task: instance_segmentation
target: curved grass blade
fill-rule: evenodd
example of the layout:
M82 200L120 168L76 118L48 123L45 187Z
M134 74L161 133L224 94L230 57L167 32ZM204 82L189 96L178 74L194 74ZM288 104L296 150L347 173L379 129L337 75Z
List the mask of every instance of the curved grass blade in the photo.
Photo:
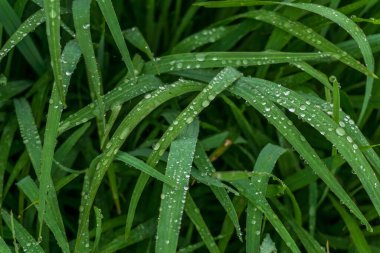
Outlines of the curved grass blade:
M294 7L313 12L326 18L336 23L349 33L355 41L356 41L363 56L365 64L370 72L374 72L374 60L371 48L366 37L366 36L359 26L349 18L343 14L331 8L326 7L321 5L309 3L282 3L285 5ZM374 81L373 77L377 77L372 75L371 76L367 76L365 93L363 103L358 122L359 126L363 118L365 113L368 106L369 100L372 92L373 82Z
M155 166L170 144L180 133L184 127L192 122L196 116L214 100L216 96L228 87L239 78L240 78L241 74L233 68L227 67L218 73L211 81L192 101L180 114L173 122L169 128L165 132L160 139L155 145L152 152L147 161L148 165ZM132 197L128 211L126 226L126 236L128 236L134 217L137 204L144 189L148 181L149 177L144 174L140 174L140 175L133 192Z
M39 206L39 217L40 225L42 228L44 214L45 214L46 201L51 200L47 195L55 194L55 190L48 193L48 188L53 186L51 175L51 170L53 162L54 153L58 131L59 123L63 109L63 105L60 99L57 86L55 84L52 91L51 97L49 101L49 106L45 131L44 136L44 143L42 148L39 178L40 184L40 193L39 197L40 201ZM64 73L73 73L79 60L81 54L78 46L75 41L69 41L65 47L60 62L62 61L61 69L60 71ZM63 94L65 97L69 84L71 75L64 75L62 80Z
M201 214L199 209L192 198L188 192L187 195L185 206L185 212L197 229L202 239L209 251L209 252L214 253L220 253L219 249L216 244L213 237L206 224Z
M256 83L258 89L270 99L283 106L300 117L303 121L307 122L326 137L333 144L357 175L378 213L380 214L380 192L376 190L380 183L371 167L363 154L358 148L357 144L353 142L352 136L347 135L345 130L346 126L345 120L341 119L338 124L327 114L321 110L313 106L309 106L310 101L283 87L261 79L251 79L251 83ZM288 94L279 100L277 96L285 93Z
M223 207L226 211L228 216L233 224L236 230L236 232L240 240L242 241L242 234L237 214L232 202L225 189L223 189L214 185L210 185L210 188ZM215 169L212 164L207 155L202 145L198 144L196 148L196 154L194 159L194 163L201 172L201 175L209 176L212 178L211 176Z
M48 209L45 219L46 223L52 232L54 236L62 250L62 252L70 252L69 245L65 232L58 223L61 222L56 218L60 216L60 213L53 212L58 209L51 206L48 201ZM17 183L17 187L19 187L27 197L31 203L37 203L39 202L37 186L29 175L18 182ZM38 203L34 206L38 209Z
M120 52L122 56L122 58L129 72L134 79L135 77L135 72L133 64L126 44L116 15L112 2L113 1L101 0L97 0L97 2L106 21L113 37Z
M144 75L137 78L137 83L133 80L127 80L120 85L109 92L103 96L104 107L105 111L111 110L112 106L120 105L140 95L153 90L159 87L162 83L159 79L151 75ZM97 102L95 101L84 107L78 111L70 115L64 120L60 123L59 130L59 135L66 131L70 129L86 122L97 116L99 114L99 110L97 108Z
M163 182L169 186L172 187L176 187L176 182L172 179L166 175L164 175L159 172L153 168L137 158L124 152L119 151L115 157L115 159L123 162L128 165L133 167L149 175L150 176L155 178Z
M329 198L333 205L340 215L344 221L350 233L350 237L358 252L363 253L371 253L372 251L367 242L363 233L360 229L358 224L357 223L346 210L343 209L340 205L333 197L329 196Z
M24 41L23 41L18 44L18 48L26 60L37 74L42 75L45 69L45 65L43 60L36 46L30 37L26 37ZM18 27L21 25L21 21L16 13L8 2L7 0L0 0L0 22L3 26L9 35L10 35L17 31Z
M126 30L123 32L124 36L130 43L143 52L147 55L149 59L153 61L154 59L154 55L145 39L138 28L139 27L133 27L133 28Z
M15 236L17 240L18 241L25 252L44 253L44 251L37 241L33 238L25 228L15 219L13 217L12 212L10 216L6 210L2 209L1 211L2 217L4 221L11 231L14 226L14 230Z
M35 30L38 26L44 22L45 22L45 13L43 9L40 9L40 10L36 12L32 15L20 25L20 26L10 37L4 44L0 50L0 63L2 60L7 54L10 51L16 46L30 33Z
M260 153L254 166L254 172L258 172L257 177L251 177L252 190L251 190L253 194L261 194L265 197L269 178L263 173L271 174L275 164L279 158L286 150L281 147L271 144L267 144ZM252 253L259 252L260 246L260 239L262 220L262 214L252 203L248 203L247 209L246 228L246 251Z
M147 62L144 67L143 72L147 74L160 74L171 71L177 71L187 69L192 69L226 67L243 67L259 65L306 61L318 61L324 59L333 59L334 54L326 53L298 53L276 52L204 52L200 53L188 53L165 56L161 57L159 60Z
M104 104L102 96L103 88L99 71L97 64L91 37L90 26L90 14L91 0L74 0L72 6L72 11L74 20L74 24L76 33L76 38L79 44L86 66L88 82L89 82L90 95L92 100L96 102L96 107L98 108L97 121L99 136L102 137L105 125L105 111Z
M102 222L103 216L100 208L94 207L95 214L96 218L96 233L95 240L93 248L93 252L97 252L98 246L101 238L102 228Z
M171 54L187 53L188 52L194 51L196 49L209 43L213 43L227 35L232 30L236 28L234 26L230 27L220 26L218 27L205 29L190 36L189 36L180 42L171 50Z
M190 174L196 146L199 129L199 121L193 121L171 145L166 170L164 175L176 182L176 186L163 185L157 229L155 252L170 253L175 253L177 248L178 241L182 216L186 200L186 194L189 188L189 184Z
M230 88L231 92L246 100L257 110L268 119L269 122L277 128L277 129L293 147L305 160L313 170L342 201L362 223L366 225L367 229L371 231L371 227L366 219L360 210L347 194L326 166L324 162L319 158L315 151L310 145L299 131L295 128L293 124L279 108L270 101L260 92L252 87L256 87L242 81L238 81L234 86ZM284 95L288 94L288 90Z
M198 91L202 88L202 84L200 83L189 81L179 81L161 89L157 90L151 94L146 94L145 99L141 100L123 120L119 125L109 142L106 144L103 155L100 158L96 167L96 171L97 175L92 180L88 195L86 198L82 197L81 204L84 208L80 214L80 219L75 249L76 252L86 245L86 239L83 235L87 229L87 221L90 214L91 206L95 198L98 189L107 170L116 154L128 136L133 130L146 116L163 103L175 97L191 92Z

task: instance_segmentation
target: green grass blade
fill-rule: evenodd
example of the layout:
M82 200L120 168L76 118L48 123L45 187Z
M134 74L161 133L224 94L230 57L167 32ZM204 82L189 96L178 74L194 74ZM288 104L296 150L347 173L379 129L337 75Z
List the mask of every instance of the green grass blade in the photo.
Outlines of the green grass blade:
M161 181L168 185L170 187L174 187L176 186L176 182L167 175L164 175L141 160L127 153L119 151L115 158L115 159L120 161L141 171L147 174L152 177L156 178L156 179Z
M96 218L96 235L94 244L93 248L93 252L97 252L97 251L101 237L102 229L102 222L103 216L100 208L94 207L95 214Z
M0 251L4 253L12 253L11 249L8 247L6 243L2 237L0 237Z
M254 167L254 172L258 172L257 177L252 177L251 180L252 188L252 192L258 194L262 194L265 196L269 178L261 173L271 173L278 159L286 150L278 146L268 144L263 148L258 157ZM260 239L262 219L262 214L252 203L248 203L247 209L246 228L246 252L258 252L260 248Z
M236 232L240 240L242 241L242 234L237 214L232 202L225 189L221 189L220 187L212 186L210 184L210 188L223 207L226 211L228 216L233 224L236 230ZM198 144L196 150L196 154L194 160L194 162L201 172L201 175L211 176L215 169L206 154L204 149L202 145Z
M46 223L52 232L61 248L62 252L70 252L69 245L65 232L63 229L62 225L58 225L63 221L59 221L58 217L60 216L60 213L55 212L57 209L50 205L49 201L45 219ZM28 176L18 182L17 185L24 193L27 197L31 203L39 203L38 193L38 189L36 185L31 178ZM36 204L35 207L38 208L38 204Z
M219 249L216 244L213 237L206 224L201 214L199 209L192 198L188 192L185 205L185 212L192 222L196 227L203 241L208 249L210 253L216 253L220 252Z
M245 87L244 82L240 81L239 83L230 89L233 93L245 99L257 110L267 118L270 123L274 125L277 129L287 140L293 147L305 160L313 170L326 184L342 201L363 224L366 224L367 229L371 230L371 227L366 219L358 207L351 199L326 166L324 162L319 158L315 151L305 139L299 131L295 128L293 124L280 109L263 97L263 94L255 89L250 88L250 85L246 86ZM266 108L271 108L268 112ZM288 90L284 95L288 94Z
M25 40L18 44L18 48L26 60L37 74L42 74L46 68L43 60L36 46L30 37L26 37ZM13 34L21 24L21 22L18 16L11 6L7 0L0 0L0 22L3 26L9 35Z
M13 97L22 92L31 86L31 82L27 81L16 81L12 82L7 82L7 85L5 86L0 86L0 107L8 100Z
M120 52L122 56L122 58L129 72L132 76L133 77L135 77L135 73L133 64L131 59L129 53L127 46L123 37L122 31L119 24L114 8L112 4L112 1L101 0L97 0L97 2L107 23L113 37Z
M189 36L180 42L171 50L171 54L187 53L188 52L194 51L196 49L209 43L213 43L227 35L227 34L236 27L230 27L220 26L218 27L205 29L190 36Z
M195 121L190 124L176 140L172 142L170 149L165 175L177 183L174 187L167 185L163 186L157 230L157 239L155 249L156 252L171 253L169 252L175 253L177 248L179 234L181 221L186 199L186 194L189 188L189 182L191 169L195 151L199 128L199 121Z
M125 241L125 236L123 232L122 232L117 236L110 242L108 243L99 250L99 252L104 253L116 252L124 248L142 241L148 238L153 237L156 231L156 228L157 224L155 219L151 219L147 221L138 225L133 229L130 237L126 240Z
M127 80L117 87L113 89L109 92L103 96L103 99L105 110L106 111L110 110L113 106L121 105L130 100L136 97L145 93L153 90L159 87L163 83L158 79L151 75L145 75L137 78L137 83L133 80ZM93 102L78 111L69 115L67 118L60 123L59 134L60 134L70 129L86 122L90 120L98 115L99 111L97 107L97 102Z
M47 117L46 126L44 134L44 141L42 149L39 182L40 180L40 189L39 219L42 227L43 217L45 213L46 201L51 198L48 198L48 188L53 186L51 175L55 146L58 135L58 127L63 109L63 105L56 85L54 85L49 102L49 107ZM78 45L74 40L67 43L61 57L59 60L61 68L60 72L67 73L73 73L79 60L81 54ZM71 74L69 75L65 74L62 80L63 96L65 96L70 82Z
M216 96L229 86L240 77L241 74L234 69L228 67L219 72L211 81L181 113L166 131L158 142L154 146L154 151L149 157L147 163L152 166L155 166L164 152L170 144L180 133L184 127L192 122L197 115L210 104L210 102L214 100ZM136 207L142 192L146 185L149 177L144 174L141 174L136 184L132 197L129 208L126 225L126 234L127 236L132 225L133 220Z
M332 59L334 54L326 53L299 53L277 52L203 52L201 53L189 53L170 55L161 57L159 60L147 62L144 68L143 72L147 74L161 74L166 72L183 70L186 69L192 69L226 67L243 67L259 65L283 63L303 61L317 61L323 59Z
M99 136L102 136L104 130L105 124L105 111L104 104L102 96L103 92L103 87L93 47L90 29L90 14L91 0L73 0L72 11L74 20L74 24L76 33L76 38L80 47L86 66L88 82L89 82L90 95L92 99L96 102L96 107L98 108L97 121Z
M313 105L309 107L308 103L312 103L301 96L298 95L294 92L282 87L268 81L261 82L261 79L251 80L257 84L258 84L257 88L270 99L298 115L303 120L308 123L326 137L336 148L357 175L367 193L371 199L374 206L380 215L380 192L375 189L380 184L372 168L362 153L358 148L357 144L353 142L352 137L346 134L345 128L348 128L345 123L349 124L349 119L346 118L342 119L337 123L328 115ZM289 94L279 99L274 95L284 94L284 93ZM307 116L305 115L313 115L313 117Z
M40 245L18 221L14 219L12 214L10 215L6 210L2 209L1 211L2 217L4 221L9 228L10 230L14 230L11 228L14 228L15 237L20 244L22 248L25 252L42 253L44 253L44 251Z
M342 208L338 202L332 197L329 198L329 199L344 221L350 233L350 236L352 241L355 246L357 251L361 253L371 253L372 251L365 238L362 231L360 230L359 225L351 216L347 211Z
M35 171L38 175L40 172L40 168L41 152L42 148L41 141L35 121L29 103L24 99L15 99L14 102L15 109L21 134L22 137L31 161Z
M371 48L369 44L366 36L359 26L349 18L343 14L330 8L320 5L309 3L283 3L286 5L294 7L313 12L326 18L336 23L349 33L352 37L357 43L362 53L365 62L367 67L370 72L374 72L374 60ZM358 122L359 126L363 118L367 108L372 91L373 83L373 75L367 77L366 84L366 89L364 97L363 103Z
M263 213L279 234L286 243L286 245L290 248L292 252L301 252L297 245L287 230L274 212L262 194L256 195L252 190L253 188L251 184L248 180L240 180L238 181L233 181L232 184L238 189L240 193L244 196L258 209Z
M129 42L137 48L146 54L150 60L154 61L154 55L145 39L138 28L136 27L134 27L130 29L124 31L124 36L127 40Z
M109 142L106 145L102 156L97 167L97 175L91 183L91 188L89 192L89 196L85 198L82 198L82 204L84 207L83 212L80 213L80 220L76 243L76 251L83 245L85 239L82 234L86 229L86 221L90 215L91 205L95 198L98 189L104 176L114 157L117 152L123 144L125 140L133 130L146 116L163 103L173 98L189 92L199 91L202 87L202 84L190 81L179 81L171 85L169 85L163 89L158 89L151 94L146 94L145 99L141 100L123 120L119 125Z
M44 0L44 6L46 22L46 30L48 41L50 55L51 65L53 70L54 78L54 86L56 87L60 101L63 103L64 107L66 107L64 92L62 71L61 60L60 27L61 14L60 9L60 1Z
M35 30L38 26L44 22L45 22L45 14L43 9L37 11L21 24L19 28L14 32L4 44L0 50L0 62L7 54L9 52L21 42L27 35Z

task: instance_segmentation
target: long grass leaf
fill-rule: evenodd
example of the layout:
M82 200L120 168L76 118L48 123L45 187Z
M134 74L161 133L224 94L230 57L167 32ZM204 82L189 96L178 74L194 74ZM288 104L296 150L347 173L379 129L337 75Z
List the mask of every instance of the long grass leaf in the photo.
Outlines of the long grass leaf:
M128 165L133 167L149 175L150 176L155 178L165 183L171 187L175 187L176 185L176 181L175 181L168 176L161 173L145 163L141 160L127 153L119 151L115 158L115 159L123 162Z
M241 74L234 69L228 67L219 72L203 90L192 101L180 114L173 122L153 148L154 152L149 157L147 163L152 166L155 166L164 152L168 147L170 145L171 141L175 139L186 125L190 124L201 111L206 108L215 97L239 78ZM129 233L133 220L136 207L142 192L149 178L146 174L141 174L137 182L134 190L129 208L126 225L126 236Z
M333 59L334 54L326 53L298 53L276 52L202 52L198 53L188 53L165 56L161 57L159 60L147 62L143 71L147 74L159 74L167 72L188 69L212 68L221 67L244 67L258 65L272 64L305 61L309 60L312 61L317 61L323 59Z
M46 68L43 60L36 46L31 38L27 36L24 41L18 44L18 48L26 60L37 74L42 74ZM0 22L3 26L9 35L10 35L16 32L18 28L21 24L21 22L18 16L11 6L7 0L0 0Z
M135 73L134 68L127 46L123 37L123 35L113 6L112 1L101 0L97 0L97 2L107 23L113 37L120 52L122 56L122 58L127 67L129 72L132 76L133 77L135 77Z
M40 171L39 175L40 187L39 219L42 227L43 219L45 213L46 201L51 198L47 196L54 194L48 191L49 187L53 187L51 172L53 161L55 147L58 134L58 128L61 116L63 110L63 106L57 86L53 86L53 88L49 102L49 106L47 118L46 127L44 134L44 141L42 149ZM66 45L62 54L62 57L59 61L63 63L59 65L63 69L59 70L64 73L73 73L79 60L81 54L78 46L75 41L70 41ZM64 75L62 80L63 96L66 94L70 81L71 75Z
M253 193L262 194L265 196L268 183L268 177L261 173L272 173L274 166L278 159L286 150L278 146L268 144L263 148L258 157L254 167L254 171L259 173L257 177L252 177L251 181ZM260 239L262 219L262 214L255 206L248 202L247 210L246 227L247 232L246 237L246 252L258 252L260 248Z
M210 253L216 253L220 252L219 249L216 244L213 237L206 224L201 214L199 209L192 198L188 192L185 205L185 211L187 215L195 225L203 241L208 249Z
M199 121L195 121L190 124L176 140L172 142L170 149L165 175L176 182L175 187L164 185L162 192L162 199L160 205L160 210L157 231L156 252L161 252L165 253L176 252L182 217L186 199L186 194L189 188L189 182L191 169L195 151L199 128Z
M0 50L0 62L7 54L9 52L16 46L30 33L35 30L38 26L44 22L45 22L45 14L43 9L37 11L21 24L20 26L9 38L2 46Z
M168 86L165 88L157 90L151 94L146 94L144 99L138 103L128 115L121 122L110 140L106 145L103 153L97 166L97 175L91 183L91 186L88 197L82 199L82 204L84 207L83 212L80 213L80 220L76 243L76 250L85 245L84 240L83 233L86 229L87 224L86 223L90 214L91 206L95 198L98 189L104 176L114 157L128 136L133 130L146 116L163 103L172 98L190 92L198 91L202 88L202 84L190 81L179 81Z
M133 27L133 28L126 30L123 32L124 36L130 43L143 52L147 55L149 59L153 61L154 59L154 55L145 39L144 38L140 31L137 27Z
M307 161L309 165L313 170L342 201L363 224L366 224L367 229L371 230L371 227L366 219L358 207L351 199L326 166L324 162L320 159L314 150L298 130L294 126L293 124L280 109L263 97L263 94L254 89L250 88L252 85L245 86L243 82L238 82L238 84L232 87L230 90L237 95L245 99L256 109L267 118L270 123L274 125L277 129L303 158ZM288 91L284 94L288 94Z
M258 84L257 88L270 99L298 115L301 119L307 122L325 136L329 141L333 143L336 148L352 168L357 175L362 184L372 201L374 206L380 215L380 193L375 189L380 184L372 168L362 153L358 148L357 144L353 142L352 137L346 134L345 129L350 122L347 118L340 119L339 123L336 123L330 116L319 109L315 105L309 106L310 101L308 101L294 92L282 87L268 81L261 82L262 79L250 79ZM279 101L277 95L284 94L287 93Z
M343 209L337 201L332 197L330 197L330 200L335 208L338 212L344 221L350 233L350 237L358 252L363 253L371 253L372 251L365 238L356 221L351 217L347 211Z

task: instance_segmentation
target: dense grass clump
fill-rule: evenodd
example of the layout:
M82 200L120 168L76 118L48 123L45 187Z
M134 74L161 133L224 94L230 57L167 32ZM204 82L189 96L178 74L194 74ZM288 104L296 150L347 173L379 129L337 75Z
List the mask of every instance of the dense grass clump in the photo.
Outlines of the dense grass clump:
M248 252L252 253L293 252L380 252L380 159L377 153L380 136L379 100L380 2L371 0L343 1L267 1L95 0L58 1L54 0L0 0L0 252L165 252Z

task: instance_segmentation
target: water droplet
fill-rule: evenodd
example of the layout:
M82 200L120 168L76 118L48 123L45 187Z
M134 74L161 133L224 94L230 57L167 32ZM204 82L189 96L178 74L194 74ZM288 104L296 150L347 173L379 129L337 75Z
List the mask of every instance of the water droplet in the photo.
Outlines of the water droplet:
M340 136L344 136L345 134L345 130L343 128L339 127L336 129L336 133Z

